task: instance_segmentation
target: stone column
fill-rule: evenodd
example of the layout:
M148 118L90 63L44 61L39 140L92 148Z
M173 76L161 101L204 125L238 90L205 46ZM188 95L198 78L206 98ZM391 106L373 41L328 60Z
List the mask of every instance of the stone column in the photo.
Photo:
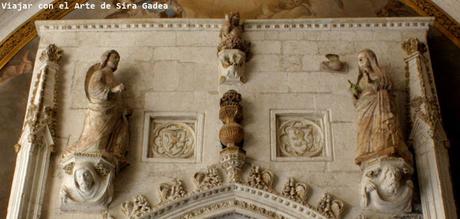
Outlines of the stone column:
M426 51L426 47L415 38L411 38L402 43L402 48L406 51L407 55L405 59L408 77L408 81L410 104L410 116L412 125L412 129L410 135L410 140L414 149L422 206L424 218L457 218L456 213L449 168L448 141L442 126L438 101L435 88L433 76L429 60L423 55Z
M61 50L52 44L42 51L39 61L34 71L34 78L29 96L29 102L27 106L26 115L21 136L18 143L15 147L17 152L17 159L8 208L7 219L19 219L40 218L42 202L47 178L50 156L54 146L56 101L56 86L60 68L59 63L61 56Z

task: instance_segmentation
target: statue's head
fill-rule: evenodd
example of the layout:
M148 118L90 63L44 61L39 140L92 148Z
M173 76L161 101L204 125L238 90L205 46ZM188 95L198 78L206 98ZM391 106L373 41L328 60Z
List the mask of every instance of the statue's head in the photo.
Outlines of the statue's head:
M74 175L74 181L77 188L81 191L85 193L87 193L91 192L95 184L95 177L93 171L86 167L82 167L80 168L75 170Z
M114 71L116 70L120 59L120 57L119 53L115 50L108 50L102 55L101 60L101 68L108 67L109 67Z
M368 49L365 49L358 53L358 65L360 70L369 70L374 69L377 65L378 67L378 62L375 54L372 50Z

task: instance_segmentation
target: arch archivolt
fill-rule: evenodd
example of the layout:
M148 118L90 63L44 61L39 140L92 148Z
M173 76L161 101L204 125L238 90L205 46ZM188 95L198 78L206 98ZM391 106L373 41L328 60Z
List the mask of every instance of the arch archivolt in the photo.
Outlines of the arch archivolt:
M267 218L287 219L296 218L319 219L326 218L310 206L301 204L276 194L265 191L240 184L235 183L218 187L208 190L194 193L183 198L160 205L154 208L149 212L145 214L143 218L156 218L160 219L181 218L187 219L196 218L210 218L234 212L251 217L258 218L262 217Z

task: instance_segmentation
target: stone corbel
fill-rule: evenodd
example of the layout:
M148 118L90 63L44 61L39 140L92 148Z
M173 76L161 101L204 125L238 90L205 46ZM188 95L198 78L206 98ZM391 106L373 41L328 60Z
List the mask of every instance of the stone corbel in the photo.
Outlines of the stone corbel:
M225 16L225 21L221 29L219 37L220 37L221 41L218 46L218 63L220 75L219 76L219 84L225 84L232 85L245 83L246 80L245 75L245 63L250 59L250 42L243 39L242 34L244 31L244 27L240 19L239 13L230 13Z
M31 90L22 132L18 143L15 147L17 152L17 158L16 165L8 208L8 213L7 218L16 218L20 219L39 218L40 214L43 196L49 164L50 156L54 146L57 85L60 72L60 62L62 51L52 43L42 51L33 74L35 78L32 82Z
M424 55L426 51L426 46L416 38L410 38L402 43L402 48L407 54L405 60L408 79L411 118L412 128L410 138L415 154L416 165L419 179L421 199L424 218L457 218L453 196L451 180L449 172L449 158L447 149L448 141L442 125L439 106L435 88L434 79L429 60L428 54Z

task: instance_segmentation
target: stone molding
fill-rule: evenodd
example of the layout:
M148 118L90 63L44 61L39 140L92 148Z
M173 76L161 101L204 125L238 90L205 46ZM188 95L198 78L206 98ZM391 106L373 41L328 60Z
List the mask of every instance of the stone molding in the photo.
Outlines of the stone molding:
M410 100L410 106L411 132L409 138L415 153L416 167L418 171L418 175L423 215L424 218L457 218L449 169L448 140L443 128L441 118L432 69L428 54L425 55L425 47L422 42L415 38L410 38L402 43L402 49L406 51L407 55L405 59L408 85L408 93Z
M359 30L385 30L418 29L427 30L433 22L433 18L429 17L411 17L409 18L359 18L325 19L306 19L284 20L279 19L265 20L245 20L244 25L245 32L270 30L277 31L296 30L301 31L332 30L343 31L350 30L354 31ZM69 32L74 31L85 32L101 32L106 31L111 32L161 30L169 31L180 30L206 30L219 31L222 26L222 19L126 19L118 19L116 20L71 20L49 21L36 21L36 27L39 36L45 32Z
M237 183L232 183L212 188L208 190L191 193L183 198L168 202L158 206L154 206L150 212L138 218L180 218L185 215L191 215L184 218L193 218L194 213L199 213L201 209L207 208L209 206L214 206L211 211L206 212L207 216L213 216L211 214L219 214L224 208L235 208L246 209L238 205L239 202L254 206L249 209L258 215L264 215L260 213L272 211L281 218L302 218L315 219L326 218L317 211L313 207L307 206L276 194ZM231 205L217 205L222 202L229 202ZM193 202L193 206L189 204ZM199 216L204 216L203 213Z
M43 196L45 191L50 159L55 143L55 117L57 105L57 88L60 76L60 62L62 54L62 50L57 47L52 43L42 50L39 60L36 64L33 75L35 77L32 81L31 90L29 97L23 129L18 144L15 146L18 153L7 214L7 219L19 219L40 218Z

